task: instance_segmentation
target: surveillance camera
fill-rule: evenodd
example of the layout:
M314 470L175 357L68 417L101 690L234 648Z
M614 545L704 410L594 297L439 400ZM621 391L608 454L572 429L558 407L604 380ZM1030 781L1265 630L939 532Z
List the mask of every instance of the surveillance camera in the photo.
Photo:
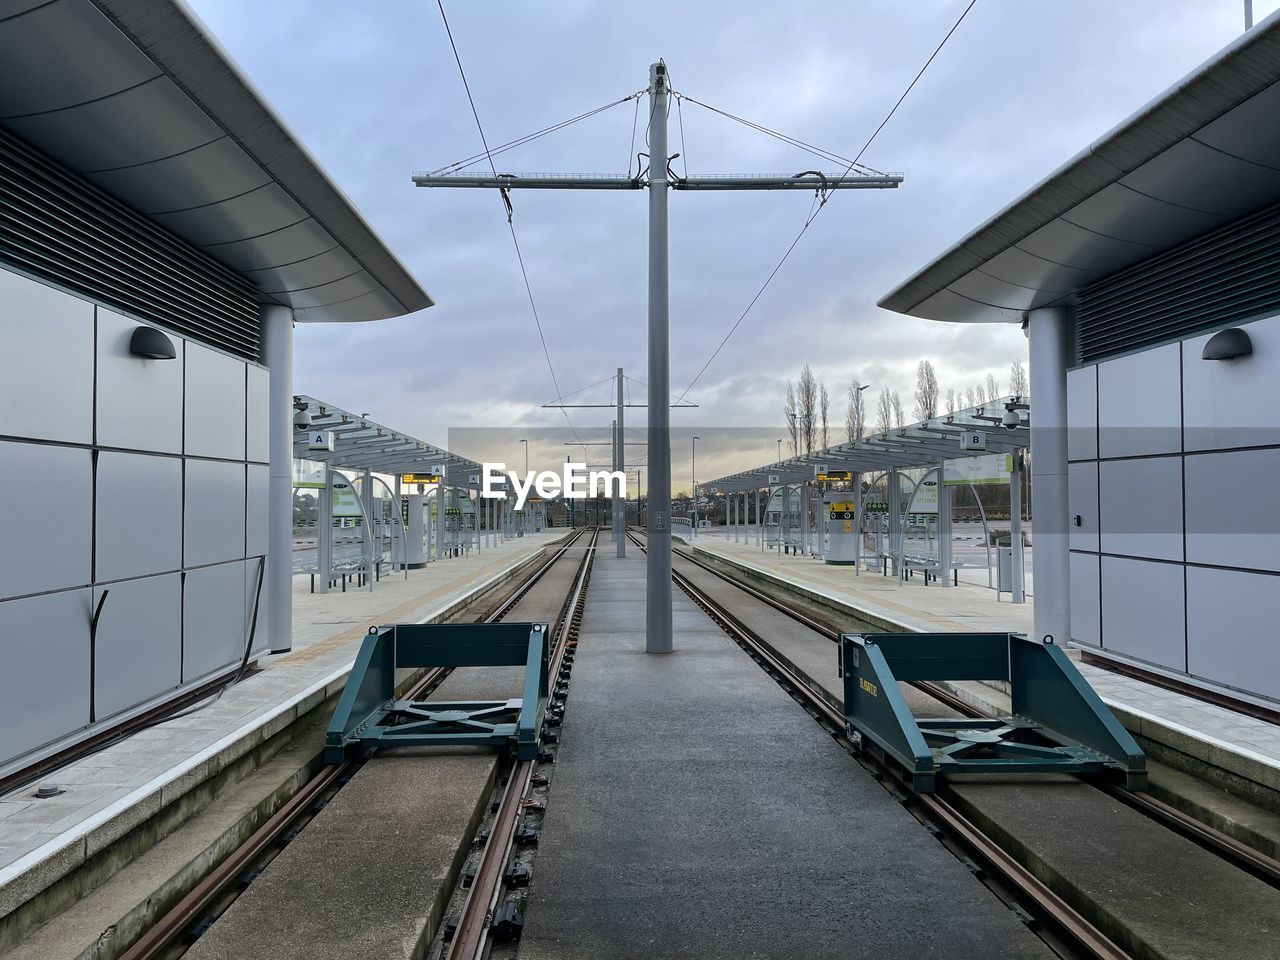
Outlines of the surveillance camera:
M296 429L303 430L309 428L312 423L311 417L306 409L301 409L296 412L293 418L293 422Z
M1011 430L1016 429L1022 425L1022 418L1016 410L1006 410L1001 419L1001 425L1005 428Z

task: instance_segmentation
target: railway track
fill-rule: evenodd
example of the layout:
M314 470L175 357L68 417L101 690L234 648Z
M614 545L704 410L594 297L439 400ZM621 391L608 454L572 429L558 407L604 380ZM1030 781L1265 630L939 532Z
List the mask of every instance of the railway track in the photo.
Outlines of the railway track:
M834 625L734 578L683 551L674 551L672 576L675 583L804 706L835 738L854 752L857 761L872 772L948 845L956 844L965 854L979 858L991 877L997 878L996 895L1030 912L1039 922L1037 931L1057 950L1067 947L1077 955L1115 960L1132 956L1013 857L942 795L913 793L892 764L885 764L849 745L842 703L774 650L766 639L751 629L741 605L723 603L698 586L688 574L692 568L711 575L829 641L837 642L842 631ZM1117 799L1226 860L1234 866L1275 886L1280 886L1280 863L1149 795L1128 791L1115 785L1090 781ZM934 683L922 682L911 685L963 716L982 717L990 715ZM643 549L643 540L632 531L629 537Z
M120 956L120 960L169 960L182 955L196 934L225 911L252 879L290 841L357 772L366 760L354 757L342 763L323 766L305 785ZM571 627L576 626L597 532L585 528L563 543L506 598L475 622L497 623L508 616L548 575L584 537L590 538L570 593L564 603L554 629L555 641L551 676L556 679L566 667L565 655ZM452 673L452 667L429 668L404 695L409 698L426 698ZM516 813L532 772L533 761L520 762L508 780L507 794L516 791L514 805ZM487 925L470 922L465 929L461 925L455 943L486 943ZM503 823L515 821L510 811L499 810ZM497 828L491 833L489 846L500 845ZM483 955L450 952L449 957ZM496 874L500 882L503 873L500 866Z

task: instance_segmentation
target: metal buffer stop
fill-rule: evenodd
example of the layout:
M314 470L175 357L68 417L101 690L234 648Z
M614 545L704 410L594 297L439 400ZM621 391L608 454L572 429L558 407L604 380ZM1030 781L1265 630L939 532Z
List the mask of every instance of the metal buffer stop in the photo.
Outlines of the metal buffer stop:
M504 746L513 742L520 760L537 758L540 732L547 704L549 664L549 626L545 623L504 622L463 624L401 624L369 628L326 734L324 758L327 763L341 763L352 748L375 749L401 746L472 745ZM441 667L522 666L526 667L522 699L456 702L404 700L396 697L396 670Z
M851 736L864 748L885 754L903 767L914 790L932 793L938 776L955 774L1092 773L1118 769L1128 789L1146 789L1147 775L1144 753L1057 645L1010 633L963 633L899 634L844 634L840 642L840 672L844 682L844 709ZM1010 683L1012 715L994 718L916 718L911 712L897 682L940 681L1000 680Z

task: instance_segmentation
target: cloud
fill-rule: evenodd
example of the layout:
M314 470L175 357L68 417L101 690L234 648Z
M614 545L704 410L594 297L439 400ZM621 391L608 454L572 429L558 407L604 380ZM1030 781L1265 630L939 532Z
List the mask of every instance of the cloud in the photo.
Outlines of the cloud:
M909 410L916 361L927 356L938 368L942 391L965 388L993 372L1001 382L1027 343L1010 325L949 325L904 318L874 306L881 295L1239 34L1239 5L1181 0L1083 0L1054 4L980 1L865 156L866 162L907 175L900 190L842 192L833 197L778 276L690 393L698 409L673 413L672 424L708 435L706 470L736 470L768 457L769 435L783 435L782 392L807 361L830 387L833 423L842 423L844 389L850 377L899 390ZM397 0L352 4L329 0L192 0L194 8L252 81L439 304L415 316L373 324L302 326L297 337L296 388L436 443L464 428L564 426L563 414L540 406L556 397L498 197L487 192L414 189L408 176L476 153L481 146L435 5ZM856 153L963 8L961 0L835 4L819 18L788 16L765 0L682 6L679 26L608 3L446 3L488 141L495 145L643 88L653 59L665 56L677 90L847 156ZM647 199L643 193L516 192L515 218L559 389L568 393L623 368L646 381ZM809 214L812 194L783 192L671 196L671 384L684 390L742 312ZM809 169L815 159L689 103L671 114L671 144L694 173ZM626 172L636 111L631 102L502 157L503 170ZM608 430L609 410L571 411L580 433ZM549 442L537 450L548 467L564 450ZM642 427L642 410L632 409L628 423ZM643 150L644 104L635 149ZM1258 20L1278 4L1258 2Z

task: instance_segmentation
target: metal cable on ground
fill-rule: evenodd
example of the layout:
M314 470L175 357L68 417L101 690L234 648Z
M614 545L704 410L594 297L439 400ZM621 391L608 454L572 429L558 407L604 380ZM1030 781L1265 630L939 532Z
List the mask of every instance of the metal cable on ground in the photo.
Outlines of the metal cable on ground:
M808 228L826 206L825 198L811 213L796 236L734 324L693 379L680 395L677 402L681 401L697 383L753 308L787 260ZM971 0L967 6L917 73L882 121L853 159L836 183L843 183L863 155L896 112L908 95L978 1Z
M540 341L558 401L563 405L563 399L551 359L517 235L513 221L513 211L507 191L503 190L500 194L505 208L507 222ZM439 10L464 87L489 165L496 180L498 175L487 140L447 17L442 0L437 0ZM565 409L561 407L561 412L574 435L577 439L577 431Z

